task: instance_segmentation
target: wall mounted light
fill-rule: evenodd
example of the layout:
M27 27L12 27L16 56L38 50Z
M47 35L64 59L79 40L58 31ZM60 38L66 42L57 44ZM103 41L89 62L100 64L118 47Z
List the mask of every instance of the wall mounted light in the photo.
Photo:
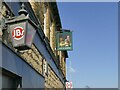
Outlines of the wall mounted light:
M20 50L25 50L30 48L32 44L36 31L38 28L36 24L29 18L29 15L25 9L24 3L22 3L21 9L19 11L19 16L17 16L7 20L6 23L6 24L8 27L8 29L10 33L12 41L13 47Z

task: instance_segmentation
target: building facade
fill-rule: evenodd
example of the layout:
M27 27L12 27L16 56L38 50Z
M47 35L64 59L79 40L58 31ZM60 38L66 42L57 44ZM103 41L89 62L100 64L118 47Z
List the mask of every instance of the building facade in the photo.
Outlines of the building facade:
M11 18L19 15L18 12L20 10L21 6L22 3L18 0L17 1L19 2L8 2L0 1L0 23L1 21L0 28L0 41L2 44L2 55L0 67L1 67L2 71L0 74L0 78L2 78L2 88L65 88L66 76L66 58L68 58L67 51L57 51L56 48L56 33L58 30L59 32L62 27L60 20L59 14L56 2L34 2L34 0L29 0L28 2L24 2L25 8L27 11L32 21L39 27L37 31L36 32L31 49L23 50L19 50L14 48L12 44L12 40L7 26L5 22L9 19Z

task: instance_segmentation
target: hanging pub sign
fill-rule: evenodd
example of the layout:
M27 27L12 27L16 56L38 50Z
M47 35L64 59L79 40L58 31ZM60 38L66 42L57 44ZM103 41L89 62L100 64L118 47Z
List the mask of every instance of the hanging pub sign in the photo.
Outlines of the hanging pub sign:
M56 38L57 36L57 42L56 40L57 44L56 43L57 46L57 50L61 50L59 51L65 50L69 50L69 51L73 49L72 42L72 33L69 29L69 32L68 30L66 31L61 31L57 32Z
M35 34L37 29L37 25L29 18L29 14L27 12L24 8L25 8L24 4L22 4L21 9L19 12L19 16L14 17L16 18L8 19L6 22L6 23L8 26L8 30L9 30L12 41L13 47L20 50L25 50L31 48L31 47L34 37Z

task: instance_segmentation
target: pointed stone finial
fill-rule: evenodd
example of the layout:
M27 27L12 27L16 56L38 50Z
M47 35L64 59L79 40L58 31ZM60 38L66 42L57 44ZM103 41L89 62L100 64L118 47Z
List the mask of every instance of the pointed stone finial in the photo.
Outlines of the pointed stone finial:
M19 15L23 15L22 14L26 16L28 13L25 9L25 7L24 3L22 3L21 8L18 13Z

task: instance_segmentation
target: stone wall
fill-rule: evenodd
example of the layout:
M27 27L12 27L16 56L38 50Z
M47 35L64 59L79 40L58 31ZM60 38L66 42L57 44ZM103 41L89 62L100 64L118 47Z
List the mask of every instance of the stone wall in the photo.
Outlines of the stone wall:
M37 6L35 2L30 2L30 3L32 7L34 12L37 13L38 16L36 17L40 20L44 20L40 22L43 22L43 25L45 25L44 28L44 33L48 39L52 50L57 58L58 60L59 58L60 64L60 68L64 76L65 78L66 76L66 68L65 57L64 52L60 51L56 51L56 34L55 36L56 32L56 25L54 17L52 16L52 12L50 11L52 11L50 6L49 3L41 3L44 5L39 6L41 5L37 3ZM64 86L58 77L54 72L50 66L50 65L47 66L48 70L47 75L45 72L45 87L48 88L63 88ZM44 14L43 12L39 13L38 14L39 9L41 11L40 9L44 10ZM43 17L44 15L44 19ZM41 7L42 6L44 7ZM60 52L62 53L59 53Z
M12 13L11 15L8 15L9 11L10 13L9 9L5 6L6 5L2 3L0 7L1 8L0 15L0 36L3 42L11 47L12 47L12 41L9 33L10 33L7 29L7 27L5 25L5 20L8 18L12 17ZM14 47L13 49L15 50Z
M45 76L45 87L48 88L64 88L64 86L61 82L60 80L54 72L50 66L49 64L48 66L48 72Z
M25 50L27 51L20 52L20 54L24 59L27 63L28 63L37 71L42 75L43 73L43 57L40 53L35 46L36 45L32 45L31 49L29 50Z
M65 53L61 51L59 51L60 57L60 68L62 72L64 75L65 78L66 76L66 64Z
M49 64L48 63L47 69L48 69L46 73L45 70L44 65L47 63L45 59L42 55L38 50L36 46L33 43L31 49L22 51L18 51L17 49L13 48L11 39L10 34L8 31L3 29L3 27L1 27L2 29L0 31L0 35L2 35L2 41L17 53L23 58L24 58L25 61L34 68L37 72L45 77L45 87L48 88L63 88L64 86L59 78L53 70ZM55 48L56 47L55 44L55 27L56 27L54 22L53 21L52 26L51 33L49 30L49 35L51 35L51 37L49 37L50 43L50 45L55 55L56 56L60 55L60 62L62 61L62 63L60 63L61 68L61 69L63 73L65 77L66 75L66 69L65 65L66 65L64 61L65 61L65 57L63 52L63 54L61 53L57 53L60 51L56 51ZM41 24L42 28L44 28L44 18L43 11L44 3L42 2L40 3L31 3L33 9L35 13ZM2 9L0 13L0 18L2 21L3 19L2 24L4 24L4 20L8 17L6 12L8 11L9 12L7 7L3 4L2 7L0 7ZM48 28L50 29L50 25ZM48 14L49 16L49 13Z
M34 11L34 12L38 19L41 25L43 31L44 29L44 2L41 2L37 3L39 2L34 2L34 0L31 1L33 2L30 2L31 5ZM30 1L32 0L28 0Z

